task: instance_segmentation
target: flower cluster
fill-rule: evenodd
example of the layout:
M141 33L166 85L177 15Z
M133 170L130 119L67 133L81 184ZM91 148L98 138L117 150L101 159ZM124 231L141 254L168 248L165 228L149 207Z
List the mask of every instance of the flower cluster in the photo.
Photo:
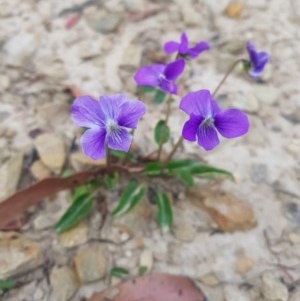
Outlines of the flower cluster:
M132 136L127 129L135 129L140 119L146 113L146 107L141 101L128 99L125 95L119 94L111 96L101 96L98 101L89 96L82 96L76 99L71 108L72 119L78 126L87 128L81 139L82 147L84 154L96 160L106 156L106 148L128 152L132 141ZM197 141L198 145L207 151L214 149L219 143L219 134L226 138L234 138L239 137L247 133L249 128L249 121L247 115L238 109L227 109L222 111L216 101L207 89L188 93L181 99L179 108L190 116L182 128L182 138L188 141ZM172 41L165 43L164 48L165 52L169 54L177 52L176 60L167 64L155 64L141 67L135 74L134 79L139 86L149 86L160 90L164 92L176 95L178 90L176 81L183 72L185 67L185 60L194 59L204 51L210 49L210 45L205 41L201 41L193 47L189 47L189 43L186 33L181 33L180 42ZM253 44L248 42L246 46L250 60L243 60L245 69L251 78L256 78L261 75L270 56L265 52L257 52Z

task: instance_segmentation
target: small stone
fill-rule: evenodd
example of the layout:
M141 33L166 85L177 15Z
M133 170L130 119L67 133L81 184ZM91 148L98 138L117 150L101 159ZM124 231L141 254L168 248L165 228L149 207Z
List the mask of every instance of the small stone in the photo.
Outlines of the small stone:
M121 23L123 19L122 15L117 13L108 13L102 10L97 10L99 11L93 11L85 15L85 18L88 25L94 30L101 33L107 34L116 31Z
M43 299L45 295L45 293L41 288L37 287L33 297L35 298L33 299L37 301L39 300L43 300Z
M106 164L106 160L107 159L93 160L86 156L81 152L75 152L70 155L71 164L75 170L76 171L81 171L89 169L92 167L98 166L102 166Z
M19 234L15 232L0 232L0 279L5 279L13 276L21 272L25 272L35 268L42 264L42 254L40 249L37 244L31 241L26 239Z
M49 215L44 214L36 217L33 222L33 225L36 230L42 230L47 229L55 225L57 221L57 220L53 218L53 217Z
M70 229L64 232L59 235L59 240L60 244L66 248L70 248L86 243L88 239L88 228L86 224L87 223L82 222Z
M190 242L194 240L196 236L197 233L193 226L187 223L187 221L183 222L177 221L173 226L172 231L174 235L177 239L182 241L185 242Z
M77 252L76 256L74 258L74 262L77 273L79 278L82 283L88 283L97 280L101 279L105 276L107 267L106 266L106 250L100 244L95 246L91 246L85 247Z
M14 155L0 167L0 201L11 195L16 191L19 180L21 174L23 161L23 154L19 153L18 153Z
M48 177L51 176L51 172L44 164L41 160L37 160L31 165L30 170L31 173L35 179L40 180Z
M245 294L245 292L241 291L237 286L231 285L227 284L229 285L225 285L224 290L225 300L228 301L251 301L253 300L250 296Z
M79 288L79 283L74 270L72 268L65 266L61 267L54 267L51 272L50 278L50 282L52 287L52 290L51 301L67 301L71 299Z
M238 258L237 259L235 263L235 271L242 275L245 274L251 270L254 264L254 262L252 258L246 256L242 256Z
M274 301L287 301L289 297L289 295L287 287L281 282L277 279L271 274L269 273L265 273L262 277L262 285L261 290L263 295L267 300Z
M15 138L16 132L17 131L10 129L6 129L6 130L3 135L5 135L3 136L9 139L13 138L14 136Z
M121 66L130 66L137 67L140 65L142 54L143 49L140 45L136 45L132 44L126 49L123 55L122 61L121 62Z
M147 272L147 273L151 271L153 266L153 255L152 251L148 250L143 250L140 256L140 260L139 265L141 267L145 267Z
M45 133L38 136L34 141L35 146L42 161L47 167L55 173L59 173L61 170L65 161L66 155L63 140L55 134Z
M288 238L291 243L294 244L300 244L300 233L292 232L288 234Z
M250 229L256 226L256 220L253 209L249 203L241 200L232 194L227 192L208 188L204 189L203 188L199 189L190 189L188 194L193 204L201 208L207 212L218 226L222 230L226 232L245 231Z
M3 91L7 89L10 85L10 81L9 77L6 77L8 76L2 74L1 76L0 74L0 90Z
M243 8L243 3L238 1L239 2L236 1L232 2L227 6L227 7L225 11L225 15L230 18L234 19L240 16L242 12Z
M214 287L212 286L217 286L220 282L220 281L216 275L214 274L216 273L210 273L206 274L200 277L199 280L205 285L210 286Z
M38 37L36 35L27 33L20 33L16 35L13 35L11 39L7 41L3 48L6 55L3 61L6 65L9 65L19 67L23 67L33 56L38 47L39 41Z
M234 55L224 52L226 53L221 52L217 57L217 63L216 67L219 72L223 74L224 73L228 71L229 69L233 64L236 60L236 58Z

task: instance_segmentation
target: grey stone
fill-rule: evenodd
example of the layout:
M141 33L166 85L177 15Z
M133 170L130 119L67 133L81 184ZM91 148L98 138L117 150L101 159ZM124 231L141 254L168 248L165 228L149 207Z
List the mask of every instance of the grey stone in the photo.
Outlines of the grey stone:
M27 63L33 56L39 44L39 38L34 34L24 33L20 33L16 35L13 35L11 39L7 41L3 48L6 55L3 61L6 65L8 65L20 67Z
M37 267L41 264L43 260L41 250L37 244L25 238L19 234L15 232L0 232L0 279L5 279L13 276L19 273L25 272L33 269Z
M5 164L0 167L0 202L4 199L9 196L15 192L18 184L22 169L23 158L23 154L22 153L18 153L14 155L13 155L9 160L5 162Z
M90 28L98 32L106 34L111 33L117 30L123 19L122 15L117 13L108 13L104 11L98 10L99 11L94 11L86 15L85 18Z
M251 168L251 172L250 176L252 181L257 184L267 182L268 178L268 168L266 164L253 164Z
M262 277L262 285L261 290L263 295L267 300L274 301L287 301L289 297L289 295L287 287L270 273L265 273Z
M54 267L52 271L51 270L50 281L52 289L52 292L50 300L53 301L68 301L75 294L79 287L79 284L78 279L75 272L72 268L65 266L61 267Z

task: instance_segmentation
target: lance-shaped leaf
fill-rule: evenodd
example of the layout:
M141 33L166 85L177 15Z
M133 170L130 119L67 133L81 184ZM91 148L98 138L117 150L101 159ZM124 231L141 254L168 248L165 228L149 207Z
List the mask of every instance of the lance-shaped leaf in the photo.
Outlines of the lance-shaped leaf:
M186 186L191 187L194 185L193 175L192 175L190 171L186 169L181 169L183 170L178 170L174 172L175 176L185 184Z
M160 229L164 232L168 231L172 225L173 221L173 215L172 210L171 203L167 194L162 192L158 192L156 196L157 212L157 222Z
M0 289L3 290L7 290L13 288L15 285L15 281L11 279L7 279L3 280L0 279Z
M73 202L66 212L58 222L55 226L55 232L60 233L69 229L76 225L78 223L87 216L90 211L91 211L93 203L93 195L89 194L80 194Z
M122 194L118 204L111 214L114 217L119 216L128 212L138 204L138 203L142 198L145 192L145 188L143 184L139 184L135 181L131 181L127 186L123 193Z
M126 268L118 267L113 267L110 272L110 278L113 277L119 278L121 279L125 277L129 274L128 270L124 269Z
M170 130L168 126L166 125L164 120L160 120L156 125L154 131L154 135L155 141L158 145L166 143L169 140L170 136Z
M149 163L145 163L144 168L144 172L147 174L153 176L162 174L161 173L161 171L163 166L162 162L147 162Z
M147 86L142 86L141 88L143 93L151 93L156 91L157 90L153 87Z
M154 99L153 99L156 104L160 104L164 101L166 94L167 93L165 93L160 90L156 90L156 92L154 96Z

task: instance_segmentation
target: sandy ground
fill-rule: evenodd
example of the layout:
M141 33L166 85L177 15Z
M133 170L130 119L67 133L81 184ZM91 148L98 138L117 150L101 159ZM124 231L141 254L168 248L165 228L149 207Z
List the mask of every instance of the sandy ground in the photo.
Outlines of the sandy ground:
M35 254L24 255L18 246L10 250L0 241L0 265L3 269L0 278L13 276L25 272L20 286L3 295L4 300L77 300L107 286L107 273L114 266L123 266L134 276L143 257L152 272L160 271L186 275L198 282L211 301L248 301L253 300L300 301L299 279L300 221L300 116L299 55L300 1L265 0L241 1L229 7L230 1L161 1L131 0L91 1L85 7L79 6L83 1L15 1L0 0L0 49L1 53L0 78L0 199L29 184L35 179L56 172L52 161L43 166L35 150L40 148L65 159L74 140L78 143L81 131L73 125L69 116L69 105L73 99L67 87L74 86L91 95L99 95L123 92L133 96L136 88L132 77L139 66L164 58L161 45L170 39L177 40L183 30L187 33L192 43L204 40L211 42L212 50L204 53L196 60L182 82L181 92L215 88L234 59L246 57L245 42L251 40L262 50L269 51L271 59L259 83L250 80L239 70L234 71L216 97L222 107L238 107L249 113L251 128L248 135L239 139L224 142L214 151L206 153L193 144L186 143L178 155L205 159L209 164L232 171L237 182L224 181L220 186L230 194L230 201L218 209L241 220L233 233L211 234L217 224L206 212L198 207L199 189L193 194L182 191L175 209L175 229L172 234L162 236L155 224L151 206L147 203L117 222L108 220L99 236L122 241L128 234L132 238L120 247L98 244L89 249L101 257L94 284L88 284L90 278L76 280L75 272L87 268L75 263L89 245L91 237L99 235L96 230L101 217L96 214L62 238L54 234L51 227L69 205L69 193L60 194L54 201L31 210L31 217L20 233L20 245L27 244L37 249ZM164 105L154 106L146 96L148 112L136 132L136 140L143 151L155 150L152 141L153 120L163 115ZM166 148L167 152L178 138L186 116L175 108L181 98L177 96L170 121L172 140ZM50 280L46 280L41 268L48 259L51 263L48 269ZM253 211L257 224L254 228L248 225L248 217ZM33 177L22 182L18 181L29 169ZM38 143L36 137L48 132L49 138ZM78 18L78 22L70 28L66 28L70 18ZM236 203L235 198L248 205L240 207ZM152 11L151 15L136 13ZM2 240L9 234L1 233ZM38 166L34 172L33 163ZM145 221L145 213L150 219Z

